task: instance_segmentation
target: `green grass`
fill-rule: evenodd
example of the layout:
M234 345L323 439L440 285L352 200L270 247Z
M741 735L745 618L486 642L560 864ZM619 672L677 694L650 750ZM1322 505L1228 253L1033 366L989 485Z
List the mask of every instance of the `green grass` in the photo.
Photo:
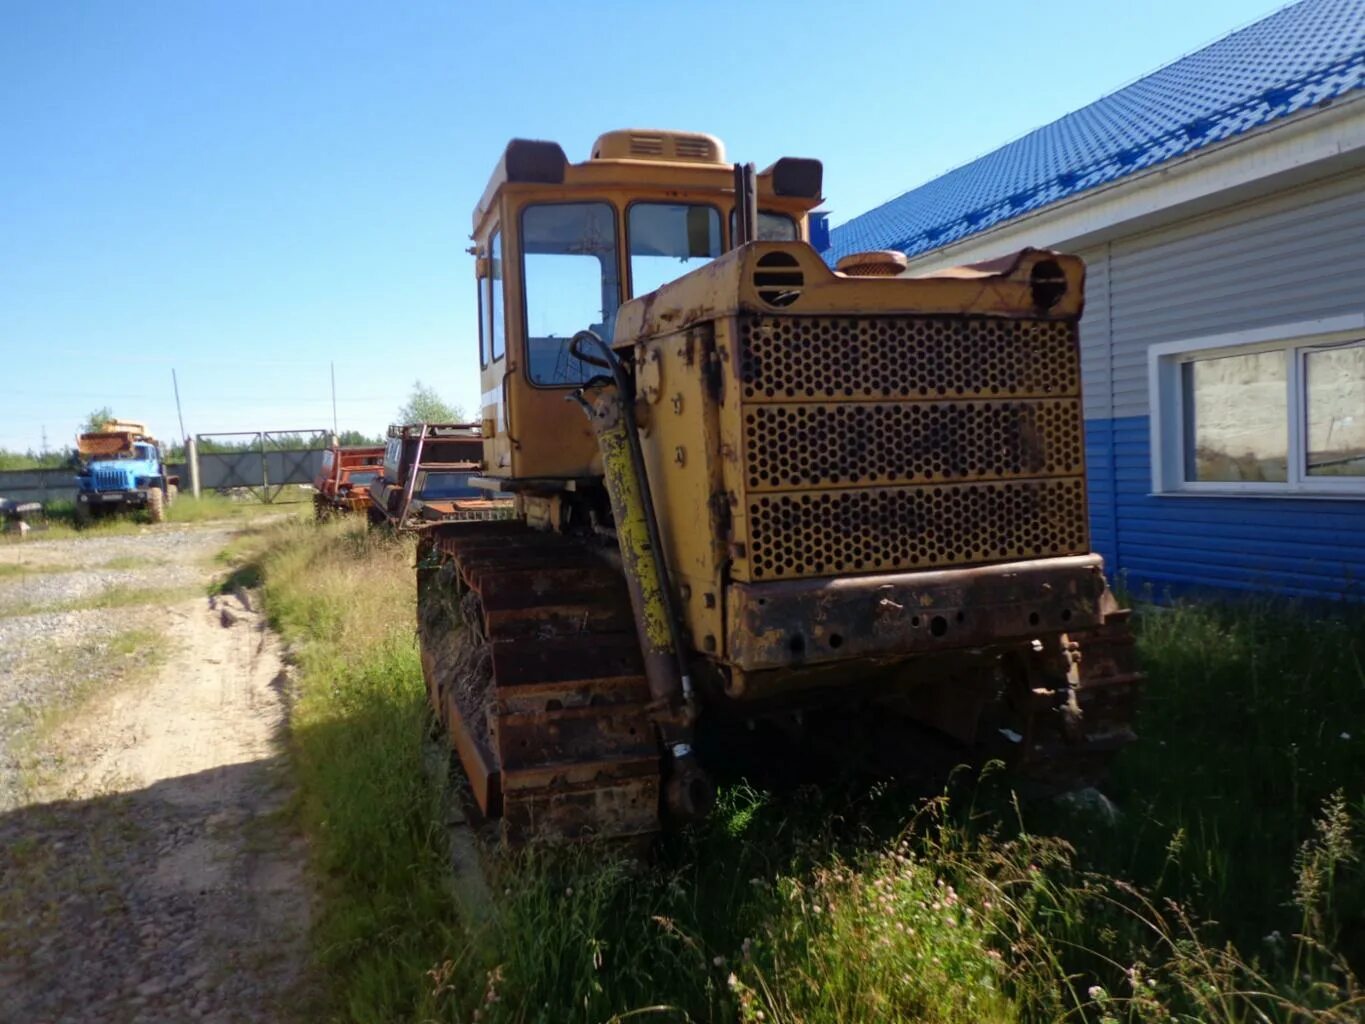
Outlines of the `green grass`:
M1265 601L1223 605L1179 605L1143 615L1139 649L1150 680L1138 728L1142 739L1119 762L1110 792L1127 812L1111 834L1080 833L1081 848L1098 867L1154 884L1161 895L1175 897L1224 922L1229 935L1249 948L1271 932L1295 927L1285 908L1292 901L1296 879L1292 867L1301 845L1312 838L1317 814L1342 787L1355 815L1365 814L1365 614L1352 610L1332 612ZM1365 931L1365 889L1352 885L1346 915ZM1357 933L1352 950L1357 964L1365 964L1365 933Z
M237 500L210 492L205 492L197 499L188 494L182 494L167 510L167 521L174 523L190 523L214 520L250 520L260 516L283 512L296 512L302 509L311 515L311 504L307 502L285 501L268 504L253 500L247 501Z
M1122 757L1113 788L1123 810L1118 822L1052 805L1019 806L999 773L954 781L950 797L928 802L893 783L832 782L824 788L772 793L742 783L727 785L709 819L664 841L647 867L594 847L525 854L502 862L487 917L467 916L450 891L440 785L422 774L423 692L415 641L411 542L370 536L359 523L267 525L243 536L234 553L242 572L262 576L267 610L296 653L299 691L290 727L303 816L323 893L313 936L339 1021L542 1021L945 1022L1358 1022L1365 1004L1357 983L1365 922L1359 859L1362 786L1362 618L1280 608L1193 606L1143 616L1140 646L1151 681L1138 744Z
M73 566L47 563L33 563L21 561L5 561L0 563L0 580L38 574L57 574L78 571L77 567Z
M281 500L268 504L253 500L239 500L209 492L197 499L184 492L166 509L166 522L173 524L192 524L225 521L249 523L262 517L279 515L302 516L311 515L312 505L306 501ZM87 536L113 536L138 534L152 527L145 510L129 510L103 516L82 527L76 526L74 502L58 500L47 503L44 509L46 528L33 531L22 543L66 539ZM294 497L286 491L280 498Z
M105 610L136 607L155 604L170 604L183 600L200 592L195 586L149 588L123 584L109 584L93 595L63 601L19 603L0 606L0 619L40 614L92 610Z
M99 568L114 570L135 570L156 567L171 564L169 559L148 555L141 555L137 556L120 556L100 563Z
M144 679L166 661L170 653L163 633L140 624L104 638L82 640L69 647L50 643L28 651L18 665L19 672L42 674L52 678L78 678L77 684L66 689L60 701L43 703L35 707L21 706L0 711L10 726L19 726L10 742L23 788L32 797L42 797L57 773L57 765L47 763L37 752L50 747L50 738L63 725L96 701L135 679Z

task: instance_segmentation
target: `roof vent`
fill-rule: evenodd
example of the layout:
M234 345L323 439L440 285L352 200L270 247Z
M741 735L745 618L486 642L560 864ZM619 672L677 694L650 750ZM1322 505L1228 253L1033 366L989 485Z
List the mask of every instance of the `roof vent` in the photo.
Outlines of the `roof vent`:
M674 147L675 153L679 158L709 162L715 162L713 148L710 140L701 136L688 137L684 136L674 137Z
M664 140L661 136L631 133L630 138L630 153L635 156L663 156L665 151Z
M656 160L694 163L721 164L725 162L724 146L713 136L700 133L628 129L605 133L596 140L592 149L592 160Z
M901 251L891 250L878 250L851 254L840 259L835 268L837 272L850 276L877 277L898 276L906 270L908 263L907 257Z

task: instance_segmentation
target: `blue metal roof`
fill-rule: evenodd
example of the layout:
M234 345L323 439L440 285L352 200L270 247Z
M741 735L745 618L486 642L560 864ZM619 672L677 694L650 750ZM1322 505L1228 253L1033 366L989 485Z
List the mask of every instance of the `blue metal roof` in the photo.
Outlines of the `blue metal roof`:
M911 256L963 239L1050 204L1227 139L1365 86L1365 0L1303 0L1233 33L972 162L951 171L833 229L825 258L832 264L843 254L874 249L898 249Z

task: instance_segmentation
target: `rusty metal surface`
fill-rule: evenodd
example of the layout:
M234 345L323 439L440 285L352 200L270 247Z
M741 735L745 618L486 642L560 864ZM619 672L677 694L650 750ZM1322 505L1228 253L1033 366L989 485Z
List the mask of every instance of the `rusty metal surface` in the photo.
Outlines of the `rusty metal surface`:
M560 535L533 531L520 521L501 520L437 525L426 531L419 545L419 626L429 695L468 776L483 814L501 819L506 840L516 842L534 837L637 836L657 830L660 762L658 742L648 710L650 695L624 580L587 547ZM487 678L480 689L459 673L468 660L449 650L455 637L479 647L476 661L486 666ZM457 623L450 609L458 605L466 618Z
M347 447L333 446L324 453L321 467L313 481L315 510L319 518L334 513L364 512L370 505L369 485L352 483L352 473L380 469L384 452L383 446L359 446Z
M991 400L888 403L834 403L757 405L747 412L747 481L751 491L770 491L793 487L815 488L863 483L947 482L1078 475L1084 468L1084 443L1081 410L1078 398L1033 400Z
M675 646L662 553L652 541L651 507L646 492L650 482L637 469L629 435L632 426L620 395L615 389L604 392L589 408L592 425L602 453L604 482L611 503L616 538L620 553L635 626L652 696L660 705L681 704L683 683L679 671L679 651Z
M744 398L751 402L805 400L940 401L970 398L1051 398L1079 395L1080 383L1076 322L1067 320L973 316L958 317L899 315L817 316L776 314L741 317L738 375Z
M862 658L893 660L916 655L1018 642L1047 633L1099 626L1105 585L1099 556L1089 555L964 569L856 576L840 579L731 584L726 595L729 661L745 672Z
M1084 478L1063 479L846 489L753 496L747 506L748 543L742 572L737 566L734 578L766 579L827 576L1012 561L1089 552L1087 508Z
M506 519L514 515L514 506L511 500L485 499L457 499L428 501L417 498L412 504L410 516L420 521L417 525L422 529L434 523Z
M105 430L94 432L84 433L78 436L76 448L79 454L88 457L107 457L132 451L134 443L141 438L141 434L132 431Z
M1115 754L1136 739L1133 727L1144 678L1137 668L1134 637L1128 624L1129 611L1117 609L1112 596L1106 593L1101 624L1049 639L1037 648L1004 663L1010 682L1003 699L985 710L983 731L995 745L994 753L1013 766L1019 776L1038 792L1060 792L1101 782Z
M894 276L904 273L908 264L905 254L896 250L868 250L847 255L838 261L835 268L837 272L851 276Z
M893 315L958 317L996 317L1006 322L1019 318L1078 321L1083 307L1084 263L1079 257L1026 248L1010 257L994 270L973 270L965 274L918 277L851 277L833 272L815 251L799 243L762 242L731 251L658 290L623 304L617 312L614 345L618 348L707 321L775 308L763 298L765 261L780 253L793 275L800 274L800 285L788 284L786 293L799 293L782 308L791 314L835 317ZM1065 287L1061 294L1035 295L1034 271L1041 266L1054 270Z
M1077 326L1073 318L1032 316L788 315L776 313L738 316L726 335L734 339L729 358L739 410L728 418L729 444L742 455L729 474L734 516L733 577L741 580L806 578L995 563L1089 552Z

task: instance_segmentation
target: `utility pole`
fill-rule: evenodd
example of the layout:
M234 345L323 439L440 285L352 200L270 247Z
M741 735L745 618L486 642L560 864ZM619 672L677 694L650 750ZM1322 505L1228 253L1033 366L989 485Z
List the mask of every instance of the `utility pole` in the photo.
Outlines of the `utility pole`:
M331 389L334 427L333 432L334 436L338 434L338 427L336 397L335 372L335 366L334 361L330 363L331 373Z
M186 437L179 393L178 388L178 381L175 369L172 367L173 384L177 409L177 414L179 422L181 439L183 444Z
M45 425L41 426L41 454L45 457L48 453L48 440Z

